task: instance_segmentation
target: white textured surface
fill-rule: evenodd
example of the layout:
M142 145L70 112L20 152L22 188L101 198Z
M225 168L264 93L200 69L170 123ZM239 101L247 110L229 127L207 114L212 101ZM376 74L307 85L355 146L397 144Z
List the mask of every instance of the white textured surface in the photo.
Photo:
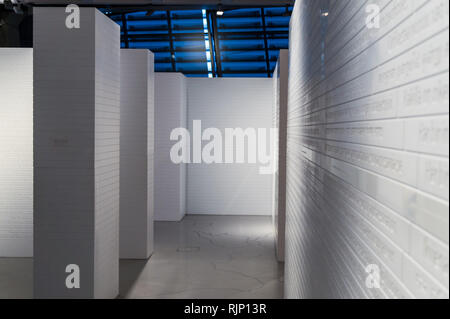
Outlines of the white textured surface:
M278 138L275 142L275 153L277 157L277 167L276 172L273 177L273 188L272 219L274 226L274 234L277 259L284 262L285 238L285 221L286 199L286 156L287 114L288 92L289 58L289 50L280 50L279 56L273 76L274 96L273 101L273 127L278 129Z
M33 124L33 52L31 48L0 48L0 179L0 257L31 257L33 253Z
M320 1L297 0L291 20L288 125L286 263L285 270L285 295L289 298L448 298L449 209L448 204L448 113L449 91L448 56L448 0L377 1L330 1L327 32L321 33ZM367 289L365 266L376 263L381 269L381 289ZM367 29L365 6L372 3L378 4L381 8L379 29ZM319 58L324 52L324 62Z
M188 164L187 193L187 214L248 215L271 215L272 203L272 175L259 175L259 164L242 164L238 163L230 164L193 164ZM272 128L272 111L273 91L271 79L241 79L237 78L195 79L189 78L188 83L188 123L191 136L193 131L193 120L202 120L202 130L209 128L218 128L222 133L223 141L225 137L225 128L266 128Z
M153 251L153 175L154 129L153 125L154 119L154 54L147 50L121 49L121 101L120 160L120 258L133 259L147 259Z
M35 155L34 191L35 195L34 210L34 296L38 298L114 298L118 292L118 276L119 240L118 236L119 202L120 74L120 43L119 26L93 8L81 8L81 29L66 29L64 8L34 8L34 149ZM80 268L80 289L67 289L65 284L66 276L65 269L68 264L77 264Z
M155 73L154 54L149 51L149 63L147 83L148 87L147 92L148 103L147 122L147 164L148 162L147 171L147 207L148 217L146 222L147 230L147 254L150 256L154 251L154 198L154 178L155 174L154 170L155 152Z
M94 298L115 298L118 294L118 283L119 237L120 181L120 64L120 29L116 23L99 11L95 9L95 227Z
M177 141L170 141L170 134L173 129L186 126L186 78L181 73L155 73L155 161L154 165L155 173L154 188L155 204L154 208L155 220L162 221L179 221L184 217L186 209L186 164L182 164L178 165L173 163L170 158L170 150Z

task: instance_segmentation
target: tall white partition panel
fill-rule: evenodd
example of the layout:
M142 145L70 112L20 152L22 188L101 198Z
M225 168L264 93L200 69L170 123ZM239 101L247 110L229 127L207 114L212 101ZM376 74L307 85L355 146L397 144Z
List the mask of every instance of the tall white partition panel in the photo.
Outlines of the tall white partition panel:
M155 173L154 191L155 201L155 220L160 221L179 221L184 217L186 210L186 164L176 164L171 161L170 152L172 147L178 141L170 141L171 130L182 127L186 129L186 79L184 75L177 73L155 73Z
M121 112L120 121L121 125L120 136L120 258L131 259L148 259L153 251L153 180L154 124L154 54L147 50L131 49L121 49Z
M286 198L286 158L287 116L288 94L289 50L280 50L280 54L277 62L273 76L274 95L273 104L273 127L278 129L278 137L275 141L275 153L277 158L276 167L273 180L273 200L272 217L274 229L276 253L278 261L284 261L285 237L285 220Z
M287 204L285 274L285 293L288 298L448 298L449 280L449 40L449 2L445 0L410 0L329 1L329 7L319 7L326 2L311 0L296 0L290 24L290 52L287 163Z
M205 78L201 79L188 79L188 125L193 139L193 120L201 120L202 132L209 128L216 128L220 130L222 137L222 161L225 162L225 128L234 129L238 128L247 129L266 129L267 139L266 148L269 143L269 130L272 126L272 108L273 94L272 79L258 78L218 78L212 79ZM188 165L187 202L187 214L238 215L271 215L272 205L272 184L273 174L260 174L260 168L268 165L257 163L249 163L247 153L245 163L205 163L202 158L202 163L194 163ZM203 139L202 145L203 147L210 142ZM247 141L246 146L245 152L249 150ZM190 158L194 162L194 153Z
M0 257L31 257L33 253L33 52L31 48L0 48L0 179Z
M80 8L80 28L67 29L65 8L34 8L34 162L34 297L39 298L112 298L118 295L119 226L119 165L120 117L120 27L94 8Z

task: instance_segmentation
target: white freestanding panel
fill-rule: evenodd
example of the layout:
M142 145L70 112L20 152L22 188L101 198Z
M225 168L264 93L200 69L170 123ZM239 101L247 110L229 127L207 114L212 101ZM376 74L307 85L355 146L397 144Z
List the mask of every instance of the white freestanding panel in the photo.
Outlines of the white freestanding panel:
M278 140L275 141L276 145L274 147L277 159L277 168L274 174L273 181L273 201L272 216L274 229L276 253L278 261L284 261L285 237L285 220L286 198L286 151L287 117L288 90L289 56L289 50L280 50L280 54L276 66L273 76L274 95L273 104L273 126L278 129Z
M186 209L186 164L175 164L171 161L170 154L171 147L177 142L170 140L170 135L173 129L181 127L186 128L186 120L187 116L186 103L186 79L184 75L177 73L155 73L155 181L154 185L155 189L154 193L155 199L155 220L162 221L179 221L184 217Z
M445 0L428 0L329 1L329 7L320 7L327 2L311 0L296 0L290 24L290 51L287 164L286 254L285 259L285 296L291 298L448 298L449 278L449 196L449 106L449 2Z
M121 100L120 133L120 258L131 259L148 259L153 251L153 168L154 144L154 54L147 50L131 49L121 49L121 91L120 96Z
M33 50L29 48L0 48L0 179L0 257L31 257L33 253Z
M268 144L269 130L272 126L272 110L273 98L272 79L266 78L206 78L200 79L188 78L188 126L191 133L191 139L194 139L193 121L201 120L202 131L211 128L218 128L222 135L222 163L194 163L194 150L192 141L191 164L188 165L187 190L187 214L237 215L271 215L272 203L272 174L260 174L260 168L268 164L250 163L246 160L242 163L235 163L225 164L225 128L233 129L240 128L244 130L249 128L254 130L265 129L267 134L266 153L268 153ZM202 141L202 147L206 145L209 141ZM236 142L232 151L236 153ZM244 151L249 151L248 144ZM249 155L245 155L247 160Z
M120 31L118 25L94 8L81 8L79 29L68 29L65 25L66 18L65 7L57 8L34 8L34 187L34 297L39 298L112 298L118 295L119 226L119 166L120 118ZM66 266L76 264L80 270L80 287L69 289L66 284Z

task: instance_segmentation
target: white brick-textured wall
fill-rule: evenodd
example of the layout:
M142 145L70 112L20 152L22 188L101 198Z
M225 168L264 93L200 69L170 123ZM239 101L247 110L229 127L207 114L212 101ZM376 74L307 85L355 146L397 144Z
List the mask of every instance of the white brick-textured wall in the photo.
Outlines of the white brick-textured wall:
M147 92L148 103L147 122L147 200L147 210L149 213L147 220L147 254L150 255L154 252L154 222L155 200L154 192L155 188L154 182L155 176L155 98L155 73L154 54L149 51L148 74L147 83L148 87Z
M277 258L280 261L284 261L285 240L285 222L286 200L286 153L287 117L288 89L289 61L289 50L280 50L279 56L273 76L274 95L273 100L273 127L278 129L278 138L275 142L275 155L277 158L277 168L273 177L273 183L272 194L273 198L272 209L272 217L274 228L275 245Z
M188 126L192 138L193 132L193 120L202 120L202 130L209 128L217 128L222 132L223 158L225 158L225 128L255 128L266 128L268 138L272 122L273 86L272 79L256 78L233 78L199 79L189 78L188 82ZM273 175L260 175L259 169L262 164L235 163L231 164L199 164L193 163L188 165L187 186L187 214L245 215L271 215L272 207L272 185ZM208 142L202 142L204 146Z
M155 220L162 221L179 221L185 216L186 170L186 164L173 164L170 158L170 150L176 142L170 140L170 134L173 129L186 126L186 80L185 76L179 73L155 73L155 149L154 178L154 193L155 199L154 214Z
M154 110L154 54L147 50L131 49L121 49L121 97L120 167L120 258L133 259L147 259L153 251L153 186Z
M0 257L31 257L33 253L33 52L31 48L0 48L0 179Z
M118 235L119 197L120 79L120 31L118 25L93 8L81 8L80 29L69 29L65 27L66 14L63 8L34 8L34 203L34 297L39 298L114 298L118 292L118 276L119 240ZM66 267L69 263L80 266L80 289L66 289Z
M119 255L119 220L120 198L120 101L120 62L120 27L113 21L99 11L95 9L95 221L95 239L94 298L113 298L118 295L119 277L118 271Z
M330 1L328 8L320 8L320 1L297 0L291 20L288 125L285 296L291 298L448 298L449 210L448 204L449 170L448 126L449 80L448 24L449 2L445 0ZM366 6L373 3L380 7L380 28L369 29L366 24ZM380 268L380 289L371 289L365 284L369 274L364 270L371 263ZM329 12L327 17L320 17L321 10Z

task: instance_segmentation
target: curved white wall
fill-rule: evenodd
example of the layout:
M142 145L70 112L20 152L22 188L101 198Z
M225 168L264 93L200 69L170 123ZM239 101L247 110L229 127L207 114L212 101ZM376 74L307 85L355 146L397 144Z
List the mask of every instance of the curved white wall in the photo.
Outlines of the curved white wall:
M285 294L290 298L448 298L449 278L449 197L449 72L449 2L445 0L421 0L365 1L331 0L328 8L320 7L320 0L297 0L291 20L288 126L287 195ZM367 28L368 4L380 6L380 28ZM366 270L368 265L377 265L380 271L380 289L370 287ZM320 11L329 13L321 17Z

